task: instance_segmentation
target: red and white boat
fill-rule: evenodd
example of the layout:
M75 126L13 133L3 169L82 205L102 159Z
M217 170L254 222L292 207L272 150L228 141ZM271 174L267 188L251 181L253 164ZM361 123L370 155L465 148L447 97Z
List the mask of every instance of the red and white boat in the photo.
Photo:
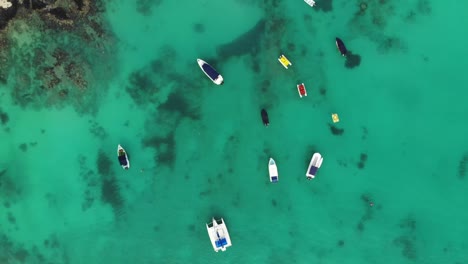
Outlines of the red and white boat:
M298 84L297 87L298 92L300 97L302 98L303 96L307 96L307 93L304 83L300 83L302 84Z

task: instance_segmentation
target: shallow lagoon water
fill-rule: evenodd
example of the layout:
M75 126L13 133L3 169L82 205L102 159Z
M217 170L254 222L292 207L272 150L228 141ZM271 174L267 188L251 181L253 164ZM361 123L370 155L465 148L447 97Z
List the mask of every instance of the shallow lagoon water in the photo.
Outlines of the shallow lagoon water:
M0 143L0 196L4 216L0 221L1 261L7 263L323 263L468 263L468 247L466 223L468 145L465 139L468 129L465 119L468 78L464 72L468 65L464 25L468 24L465 14L466 4L429 1L367 1L367 9L361 13L359 1L318 1L315 9L300 1L119 1L106 3L100 15L106 35L80 47L80 39L64 38L74 43L67 51L81 58L88 85L88 90L45 100L17 101L22 87L32 87L42 81L17 74L40 66L20 63L34 46L47 47L46 40L60 44L68 42L34 35L17 21L9 26L24 29L15 34L10 56L17 62L6 83L0 85L1 120ZM225 218L234 245L224 253L214 253L204 226L213 216ZM195 61L201 57L220 71L225 80L224 86L216 86L201 72ZM360 64L352 68L338 52L333 41L340 36L352 53L360 57ZM315 150L323 155L324 161L314 180L307 181L304 173ZM119 143L130 153L131 169L123 171L117 163L116 148ZM279 184L271 184L268 179L268 160L271 156L278 164ZM264 128L259 114L262 107L268 110L271 126ZM287 71L277 60L284 53L293 64ZM309 95L300 99L295 84L303 82ZM340 123L332 124L331 113L339 113Z

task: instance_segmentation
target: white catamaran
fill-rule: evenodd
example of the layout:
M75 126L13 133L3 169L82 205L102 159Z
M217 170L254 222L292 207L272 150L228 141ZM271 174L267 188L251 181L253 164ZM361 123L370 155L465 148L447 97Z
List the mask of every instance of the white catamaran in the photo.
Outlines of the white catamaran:
M228 230L223 219L223 218L217 220L214 218L212 218L212 222L206 224L208 234L215 252L222 251L226 251L226 248L232 246L231 240L229 235Z

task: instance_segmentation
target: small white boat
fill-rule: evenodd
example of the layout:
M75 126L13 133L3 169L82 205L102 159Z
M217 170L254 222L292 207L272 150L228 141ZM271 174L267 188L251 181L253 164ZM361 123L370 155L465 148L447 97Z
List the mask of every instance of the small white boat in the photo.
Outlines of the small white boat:
M268 164L269 170L270 182L276 183L277 181L278 183L279 177L276 163L275 162L271 157L269 160L269 166Z
M323 158L320 153L314 153L311 160L308 168L306 174L307 179L310 180L314 178L317 171L321 166L323 161Z
M119 143L117 150L117 154L119 162L123 169L129 169L130 165L130 164L127 153L121 145Z
M316 4L314 0L303 0L312 7L316 5L314 4Z
M197 59L198 64L203 72L207 75L206 76L210 78L214 83L218 85L222 85L224 82L223 77L210 65L204 61L200 59Z
M222 251L226 251L226 248L232 246L231 240L229 235L228 230L223 219L223 218L217 220L214 218L212 218L212 222L206 224L207 230L213 247L216 253L220 250Z

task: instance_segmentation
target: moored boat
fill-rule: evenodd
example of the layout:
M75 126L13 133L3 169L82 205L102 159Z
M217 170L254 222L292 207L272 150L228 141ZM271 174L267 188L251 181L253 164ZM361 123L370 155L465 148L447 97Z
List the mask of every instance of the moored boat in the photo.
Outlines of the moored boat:
M224 79L223 78L213 67L203 60L201 59L197 59L197 62L201 69L206 75L209 78L216 84L218 85L222 85L224 83Z
M269 124L269 119L267 111L264 109L261 110L261 115L262 121L265 126L268 126Z
M318 169L321 167L323 160L323 158L320 153L314 153L312 157L308 168L306 174L307 179L309 180L314 179Z
M338 49L342 56L346 56L348 52L348 51L344 43L341 39L337 37L336 40L336 45Z
M224 221L223 218L217 220L213 217L211 222L206 224L208 234L215 252L222 251L226 251L226 248L232 246L232 243L229 235L228 230Z
M129 160L128 155L124 148L119 144L117 150L117 154L119 162L123 169L129 169L130 165L130 164Z
M314 4L316 4L314 0L303 0L312 7L316 5Z
M283 55L281 55L278 59L279 62L287 69L289 69L287 68L293 64Z
M298 84L297 87L298 92L300 97L302 98L303 96L307 96L307 93L304 83L300 83L302 84Z
M270 158L269 160L269 164L268 166L269 170L269 174L270 182L276 183L277 181L278 183L279 177L276 162L275 163L274 159Z

